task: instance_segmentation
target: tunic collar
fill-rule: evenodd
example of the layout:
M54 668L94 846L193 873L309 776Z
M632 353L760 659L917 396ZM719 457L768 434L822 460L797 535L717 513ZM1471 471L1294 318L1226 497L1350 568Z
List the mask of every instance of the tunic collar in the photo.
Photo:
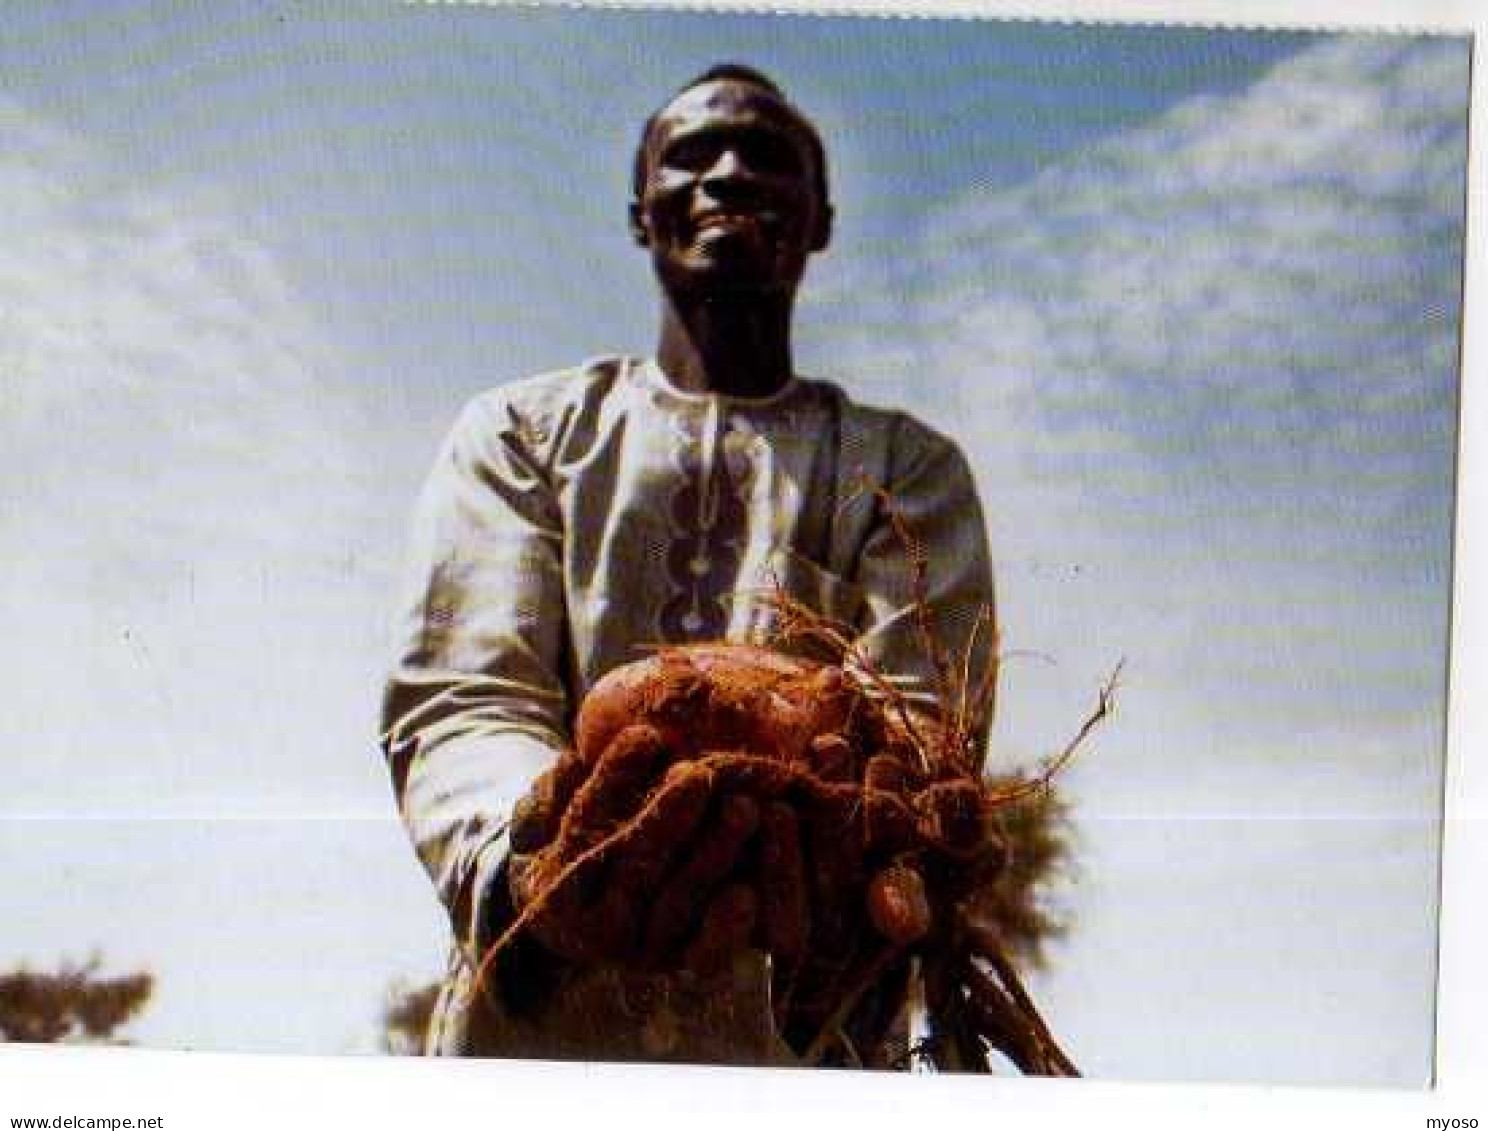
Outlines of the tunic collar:
M802 379L794 375L778 390L765 396L744 396L713 392L695 392L679 389L669 380L664 371L654 359L649 357L642 359L629 359L629 370L642 385L680 403L701 406L716 404L721 408L736 407L768 407L776 405L793 396L803 385Z

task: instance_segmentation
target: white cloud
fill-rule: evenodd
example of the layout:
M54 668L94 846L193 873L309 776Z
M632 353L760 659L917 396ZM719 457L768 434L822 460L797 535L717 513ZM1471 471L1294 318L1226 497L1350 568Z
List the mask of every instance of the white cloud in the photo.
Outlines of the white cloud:
M1024 473L1089 481L1085 427L1110 434L1099 480L1115 488L1161 489L1162 479L1198 470L1234 477L1208 485L1232 502L1238 497L1325 499L1390 519L1404 499L1442 513L1452 411L1465 149L1466 50L1462 45L1356 37L1325 44L1284 63L1241 95L1188 102L1134 133L1120 135L1012 192L963 199L934 225L919 268L941 282L921 306L919 325L939 371L962 375L961 404L991 425L1034 430L1040 448L1017 453ZM1373 479L1364 493L1349 490L1360 474Z
M393 976L437 970L444 921L398 824L374 741L391 561L397 554L408 500L390 499L375 399L357 385L351 361L309 321L295 285L269 244L252 236L235 202L206 185L134 183L115 174L107 149L52 127L20 107L0 101L0 214L8 218L0 253L0 445L7 475L0 499L0 622L6 626L0 749L7 751L0 840L13 875L0 889L0 918L13 925L0 960L52 964L99 947L114 966L153 969L160 984L137 1035L162 1046L319 1051L370 1044L382 995ZM301 990L312 980L328 990L308 1005Z
M0 448L6 452L7 486L0 500L0 537L6 545L0 611L7 628L7 709L0 717L0 744L13 752L4 803L9 810L113 813L303 808L329 810L386 803L370 743L387 567L401 522L367 455L376 450L377 428L344 356L316 330L272 249L250 235L233 202L203 185L132 183L116 174L107 153L9 103L0 103L0 210L9 220L0 256Z

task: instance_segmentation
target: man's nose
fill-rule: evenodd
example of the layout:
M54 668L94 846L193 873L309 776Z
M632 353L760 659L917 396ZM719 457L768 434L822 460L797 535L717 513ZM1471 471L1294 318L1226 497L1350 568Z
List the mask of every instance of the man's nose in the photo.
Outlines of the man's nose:
M755 173L741 157L736 147L727 145L719 153L714 161L705 171L702 179L705 186L737 184L742 181L752 181Z

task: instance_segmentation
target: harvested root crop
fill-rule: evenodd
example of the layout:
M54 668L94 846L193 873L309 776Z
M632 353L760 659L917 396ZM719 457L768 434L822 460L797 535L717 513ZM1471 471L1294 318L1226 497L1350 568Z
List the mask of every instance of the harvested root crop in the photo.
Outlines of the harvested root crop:
M981 914L1012 860L1002 815L1047 787L1047 780L993 783L977 774L949 729L910 717L859 674L752 646L712 644L670 649L616 671L596 685L577 717L577 745L534 790L540 813L522 831L533 860L522 876L518 920L487 956L489 963L523 931L570 964L609 963L644 970L711 973L744 946L771 954L778 1028L807 1062L887 1065L888 1029L901 1014L885 1004L886 987L903 987L912 958L923 962L933 1033L929 1047L916 1050L943 1067L987 1071L994 1049L1028 1073L1073 1074L1019 982L998 929Z
M1020 982L1012 957L1034 958L1051 925L1032 893L1062 849L1050 781L1111 708L1115 674L1073 739L1036 776L984 777L981 743L992 714L998 674L990 611L979 613L960 662L953 662L931 632L924 552L884 491L877 491L909 559L918 636L937 705L932 717L875 668L851 632L777 590L763 597L779 620L772 647L726 643L669 648L607 674L583 701L574 728L575 744L541 780L514 816L513 848L534 855L517 888L518 918L482 958L476 980L525 934L571 964L607 963L642 970L710 973L746 946L771 955L776 1028L803 1063L894 1067L917 1055L940 1069L988 1072L998 1053L1026 1074L1077 1075ZM915 1049L895 1047L916 969L931 1035ZM972 661L981 632L993 660L977 672ZM823 657L807 661L777 648Z

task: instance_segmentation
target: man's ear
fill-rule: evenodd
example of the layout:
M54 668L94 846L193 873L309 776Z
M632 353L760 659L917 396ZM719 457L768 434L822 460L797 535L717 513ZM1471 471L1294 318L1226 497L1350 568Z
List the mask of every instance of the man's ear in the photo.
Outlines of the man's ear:
M628 208L628 225L632 236L637 245L643 247L650 247L650 234L645 222L643 209L639 201L632 201Z
M831 205L824 202L819 210L812 238L811 248L812 252L820 252L826 249L830 243L833 227L834 211Z

